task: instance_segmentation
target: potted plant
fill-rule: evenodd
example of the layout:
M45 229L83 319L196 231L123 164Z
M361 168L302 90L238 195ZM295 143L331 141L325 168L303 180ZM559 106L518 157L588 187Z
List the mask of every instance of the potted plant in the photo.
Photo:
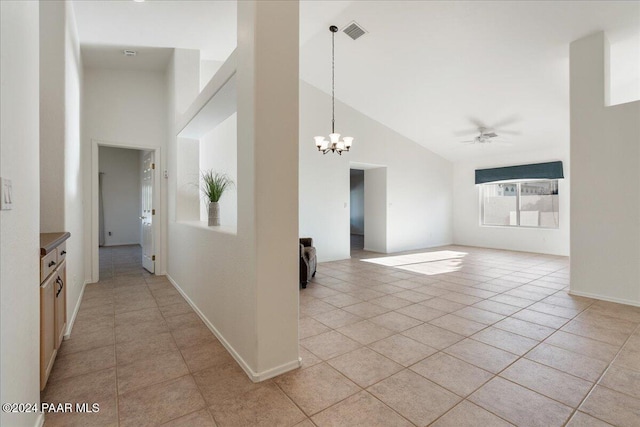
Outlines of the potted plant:
M220 226L220 212L219 201L224 192L229 188L235 184L228 175L210 170L201 171L202 184L201 185L201 190L204 196L209 203L208 208L208 226Z

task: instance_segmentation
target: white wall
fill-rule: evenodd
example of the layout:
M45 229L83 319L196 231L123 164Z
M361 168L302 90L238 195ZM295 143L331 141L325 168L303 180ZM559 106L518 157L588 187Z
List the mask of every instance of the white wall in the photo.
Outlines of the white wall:
M199 149L199 171L211 170L228 175L233 181L237 182L237 114L233 114L200 140ZM237 227L237 197L238 191L237 184L233 184L223 195L220 200L220 206L221 226L235 228ZM200 221L208 221L208 202L200 196Z
M571 293L640 306L640 102L636 101L609 107L608 56L608 44L604 33L597 33L571 43L570 51L572 194L571 237Z
M40 224L41 232L55 232L64 231L65 219L65 194L64 175L65 153L65 94L66 78L65 74L66 64L65 58L67 53L65 47L65 9L63 3L56 1L39 2L40 10L40 146L40 157L44 160L40 166L40 201L41 207Z
M0 212L0 402L39 402L39 221L39 48L39 6L37 2L11 2L1 1L0 9L0 176L13 180L13 209ZM36 425L39 415L34 413L8 413L1 411L0 416L0 425L18 427Z
M83 286L87 279L85 269L83 207L83 169L86 164L81 161L82 149L80 140L81 92L82 73L79 42L73 8L69 1L39 2L40 8L40 158L45 159L40 165L40 232L68 231L72 234L67 243L67 305L68 321L72 320L78 305Z
M298 211L297 143L298 131L298 2L265 2L245 1L238 3L237 94L237 234L229 233L194 222L175 221L175 215L169 222L170 249L168 271L170 278L196 307L231 353L253 380L263 380L298 366ZM176 50L167 77L174 108L179 112L179 99L188 98L195 81L197 93L199 77L190 64L190 58L179 55ZM177 165L177 140L174 128L169 144L170 212L176 212ZM281 102L272 103L276 96Z
M350 169L350 234L364 235L364 217L365 213L364 204L364 170Z
M350 258L349 230L349 162L387 166L387 251L392 252L450 244L452 240L452 163L346 105L336 100L336 131L355 138L351 151L340 156L332 154L323 155L317 151L313 139L316 135L328 134L331 128L331 97L303 81L300 82L300 236L313 237L320 261L326 261Z
M141 244L141 222L139 218L141 211L141 182L140 155L141 151L129 149L101 146L99 150L99 169L103 174L103 192L105 235L105 246L136 244Z
M164 79L164 70L160 71L84 68L84 89L85 101L83 118L87 137L106 142L126 143L161 148L164 136L163 127L165 123L166 97Z
M161 256L156 258L156 274L166 274L166 180L161 177L166 165L167 90L165 79L165 70L132 70L88 68L84 67L83 90L82 145L84 153L83 161L87 166L92 164L93 149L97 149L97 144L121 147L156 150L156 178L154 192L154 207L157 213L154 220L158 225L159 235L155 245ZM93 280L97 279L98 266L97 261L98 235L97 210L97 169L93 175L90 167L85 167L85 208L84 215L87 253L91 253Z
M251 194L254 200L255 224L255 243L256 359L256 369L265 378L298 367L299 246L298 231L298 189L299 83L299 1L283 2L270 2L255 1L238 3L238 48L240 52L238 66L238 145L249 145L253 171L243 173L254 179L254 188L245 194ZM240 167L238 188L242 191L244 183L240 182L241 172Z
M178 138L176 154L176 200L175 207L177 220L182 220L196 221L200 220L200 201L201 199L198 185L200 174L199 166L200 148L200 141L196 139Z
M210 60L200 59L200 69L199 86L200 90L202 90L221 66L223 63L223 61Z
M85 268L84 236L84 229L83 206L85 202L83 189L84 185L84 170L87 165L82 163L82 148L80 135L81 131L82 85L83 77L79 43L73 7L69 1L64 1L65 11L65 90L64 107L65 111L64 180L64 209L65 213L64 224L64 230L70 232L71 236L67 242L67 335L70 331L72 318L80 303L81 293L84 285L88 280L88 272Z
M179 74L172 84L175 85L175 97L174 101L175 107L175 112L173 112L174 120L185 112L202 88L200 85L200 74L201 70L200 51L192 49L175 49L173 56L174 58L172 64L180 66ZM180 76L190 76L190 78L180 78ZM205 65L205 71L208 69Z
M389 252L388 247L388 217L389 207L388 202L387 167L379 167L365 170L365 186L364 195L365 201L364 205L365 215L367 218L365 225L364 249L371 251L384 253Z
M568 141L559 141L556 149L478 158L454 164L454 181L453 190L454 200L453 219L454 236L454 244L569 256L570 188L570 166L568 148ZM559 229L554 229L481 226L480 221L480 186L475 186L475 170L479 169L554 161L562 160L565 179L559 181Z

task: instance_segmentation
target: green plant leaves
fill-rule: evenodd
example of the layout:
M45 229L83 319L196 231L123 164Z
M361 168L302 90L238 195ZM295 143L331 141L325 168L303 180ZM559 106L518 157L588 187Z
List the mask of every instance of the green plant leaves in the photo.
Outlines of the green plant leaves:
M221 197L226 190L234 185L233 180L226 174L216 172L212 170L201 171L201 178L202 182L201 186L201 190L206 198L211 202L218 202Z

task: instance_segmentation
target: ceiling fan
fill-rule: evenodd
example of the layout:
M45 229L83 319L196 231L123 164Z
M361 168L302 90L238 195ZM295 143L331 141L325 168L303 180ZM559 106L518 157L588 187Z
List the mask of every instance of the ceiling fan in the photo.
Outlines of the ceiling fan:
M498 137L498 136L495 132L490 129L483 127L478 127L479 134L473 140L459 141L462 143L473 143L471 144L479 143L481 144L494 142L491 140Z
M506 117L502 120L489 124L474 117L468 117L469 122L474 126L471 128L453 132L453 136L463 137L480 131L482 133L483 128L485 133L498 133L506 135L518 135L522 134L518 131L504 129L512 125L521 121L521 117L517 115L510 115L512 116Z

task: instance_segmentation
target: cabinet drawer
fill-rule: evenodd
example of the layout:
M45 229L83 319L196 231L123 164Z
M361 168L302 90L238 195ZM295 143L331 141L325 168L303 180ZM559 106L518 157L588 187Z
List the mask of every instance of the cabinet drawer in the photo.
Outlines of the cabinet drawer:
M57 251L53 251L41 258L41 284L57 266Z
M57 261L58 265L61 264L66 257L67 252L66 251L66 242L61 243L57 248Z

